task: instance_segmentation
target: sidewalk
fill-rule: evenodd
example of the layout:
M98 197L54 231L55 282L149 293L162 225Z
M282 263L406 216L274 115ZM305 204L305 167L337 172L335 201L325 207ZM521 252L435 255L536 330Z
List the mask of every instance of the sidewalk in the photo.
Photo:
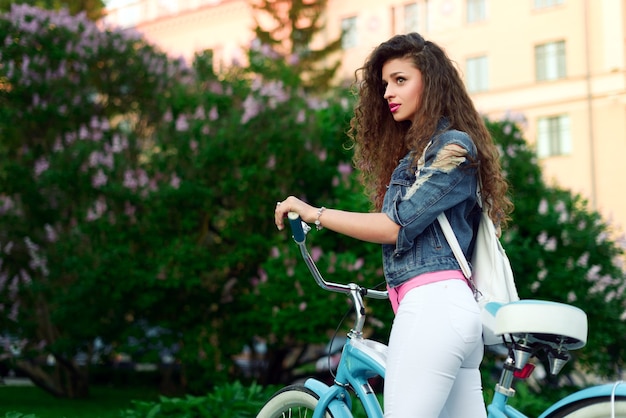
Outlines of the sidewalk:
M33 384L31 380L27 378L15 377L7 377L5 378L0 378L0 388L4 386L33 386Z

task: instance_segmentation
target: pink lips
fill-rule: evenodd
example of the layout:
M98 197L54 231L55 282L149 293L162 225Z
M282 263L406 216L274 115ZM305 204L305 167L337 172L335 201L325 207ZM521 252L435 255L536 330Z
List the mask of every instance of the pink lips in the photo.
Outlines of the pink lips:
M392 113L394 113L400 108L400 104L393 103L389 103L389 108Z

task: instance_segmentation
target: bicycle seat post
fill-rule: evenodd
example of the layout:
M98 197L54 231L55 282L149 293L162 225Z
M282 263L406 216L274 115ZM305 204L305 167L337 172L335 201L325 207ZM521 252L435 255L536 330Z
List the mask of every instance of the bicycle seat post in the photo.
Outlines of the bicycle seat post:
M512 387L514 375L515 366L515 362L513 358L509 355L505 361L499 381L496 385L495 391L507 397L511 397L515 395L515 391Z

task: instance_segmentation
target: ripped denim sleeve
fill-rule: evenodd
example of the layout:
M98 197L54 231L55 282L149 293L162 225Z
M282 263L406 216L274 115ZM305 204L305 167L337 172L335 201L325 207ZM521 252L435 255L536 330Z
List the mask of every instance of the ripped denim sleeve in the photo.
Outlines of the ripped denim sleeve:
M393 175L390 186L391 200L385 208L385 213L400 226L396 247L396 252L404 252L412 247L417 236L423 232L428 226L434 222L439 213L458 205L469 199L474 199L476 190L476 170L468 166L468 153L475 153L473 144L468 145L465 141L452 141L439 148L427 151L425 164L413 175L408 175L404 178Z

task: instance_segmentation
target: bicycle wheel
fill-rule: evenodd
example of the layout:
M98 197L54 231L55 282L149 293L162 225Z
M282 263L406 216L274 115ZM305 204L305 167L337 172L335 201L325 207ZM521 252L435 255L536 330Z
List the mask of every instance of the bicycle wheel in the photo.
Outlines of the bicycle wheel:
M319 398L315 393L302 385L291 385L282 389L272 396L257 415L257 418L291 418L310 417L313 415L313 411L317 405ZM328 410L325 415L325 418L334 418Z
M612 413L613 407L610 396L603 396L594 398L584 399L565 406L553 412L546 418L609 418L613 417ZM615 418L626 418L626 397L616 396L614 404Z

